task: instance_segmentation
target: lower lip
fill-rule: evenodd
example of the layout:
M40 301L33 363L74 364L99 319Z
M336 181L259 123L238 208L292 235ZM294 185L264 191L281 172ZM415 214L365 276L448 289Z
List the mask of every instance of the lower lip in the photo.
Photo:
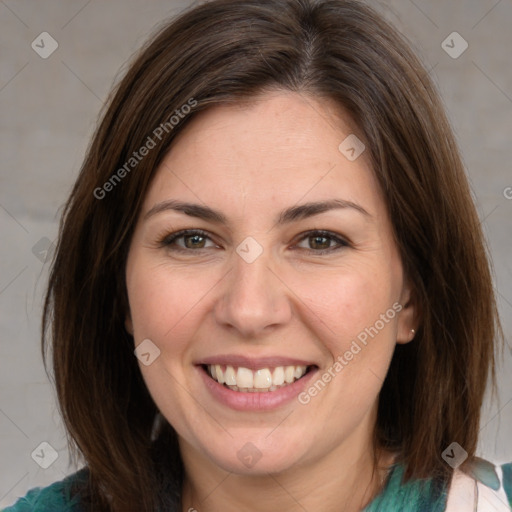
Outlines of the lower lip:
M262 411L275 409L285 404L290 402L300 394L307 386L318 370L318 368L313 368L301 378L292 383L285 386L274 391L262 392L241 392L232 390L221 384L216 381L208 375L202 366L196 366L207 388L215 399L224 405L236 410L245 411Z

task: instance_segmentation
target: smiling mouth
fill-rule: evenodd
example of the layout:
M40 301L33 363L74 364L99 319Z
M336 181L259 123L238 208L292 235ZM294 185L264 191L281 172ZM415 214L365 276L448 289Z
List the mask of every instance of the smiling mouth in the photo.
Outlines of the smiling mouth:
M285 366L269 367L253 370L241 366L221 365L208 365L202 364L202 368L212 379L232 391L258 393L272 392L289 385L302 378L313 369L317 367L315 365L307 366L297 366L293 365Z

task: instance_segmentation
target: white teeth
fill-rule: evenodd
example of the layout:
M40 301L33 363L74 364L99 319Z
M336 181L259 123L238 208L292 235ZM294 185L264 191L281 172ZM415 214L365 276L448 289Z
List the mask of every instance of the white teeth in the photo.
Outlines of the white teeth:
M272 384L275 386L279 386L283 384L284 384L284 368L282 367L276 367L273 372L272 377Z
M254 379L253 372L249 369L243 367L239 367L237 372L236 379L237 383L236 385L240 388L252 388Z
M220 365L215 365L215 371L217 378L216 380L220 383L223 384L225 381L225 379Z
M254 388L263 389L268 389L272 384L272 376L269 369L265 369L257 370L254 374L254 379L253 384Z
M294 377L295 379L299 379L303 374L301 368L302 367L295 367L294 370Z
M208 365L207 370L214 380L236 391L247 392L261 392L274 391L285 385L291 384L296 380L300 378L306 373L307 366L280 366L272 369L266 368L259 369L254 371L244 367L235 368L228 365L223 371L223 365L215 365Z
M293 366L287 366L284 371L285 382L288 383L292 383L295 377L295 367Z
M225 383L228 385L232 385L236 386L237 385L236 376L234 369L232 366L227 366L225 371L224 373Z

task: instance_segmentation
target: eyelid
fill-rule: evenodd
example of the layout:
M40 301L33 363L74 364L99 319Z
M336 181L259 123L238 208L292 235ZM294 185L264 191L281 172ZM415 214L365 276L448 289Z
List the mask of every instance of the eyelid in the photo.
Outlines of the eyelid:
M158 238L160 246L165 247L171 245L171 243L177 239L187 235L190 236L198 235L209 239L213 242L212 237L207 231L200 229L193 228L184 229L171 233L167 233L163 236ZM190 250L177 247L178 249L182 249L185 251L190 252ZM198 252L202 249L197 249Z
M328 230L318 229L313 229L302 233L299 235L296 243L301 242L306 239L315 236L315 235L320 237L323 236L331 239L336 242L339 246L323 250L303 249L309 252L315 254L322 254L333 253L342 248L351 246L351 244L346 237L343 236Z
M313 236L323 236L333 239L339 246L321 250L298 248L307 251L311 254L320 255L322 254L333 253L343 248L349 247L353 244L345 237L336 233L327 230L317 229L312 229L297 235L294 244L301 242L306 239ZM207 231L197 228L189 228L181 230L159 237L159 246L168 248L176 240L184 236L191 236L198 235L208 239L215 243L211 235ZM171 250L178 252L201 252L210 248L188 249L176 246Z

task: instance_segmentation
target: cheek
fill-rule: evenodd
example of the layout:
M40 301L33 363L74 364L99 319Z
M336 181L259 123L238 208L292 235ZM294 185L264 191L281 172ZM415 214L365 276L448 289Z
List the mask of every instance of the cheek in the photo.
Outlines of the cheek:
M397 297L391 282L385 277L386 273L367 267L338 269L334 272L315 274L315 278L305 279L299 284L304 301L311 311L311 322L321 339L333 356L341 354L350 348L351 342L359 337L364 343L365 333L369 336L368 329L376 337L375 332L372 328L377 324L378 336L382 338L393 338L395 329L395 312L392 307Z
M207 293L215 284L215 278L209 278L209 273L193 271L189 268L172 268L164 264L145 264L141 261L134 261L133 267L128 267L127 284L131 315L134 328L135 340L139 341L146 338L151 339L162 351L171 350L175 353L182 351L193 336L195 330L199 327L200 323L197 317L201 310L202 301Z
M171 268L165 264L146 261L142 258L133 258L132 265L127 267L127 286L136 345L149 338L158 348L161 354L150 365L138 364L147 387L157 406L174 426L180 426L184 429L191 429L190 424L185 422L183 412L189 409L190 393L185 385L188 377L185 371L190 361L189 353L191 346L191 341L200 325L201 300L212 286L204 275L182 268Z
M312 415L321 418L325 411L325 403L329 403L328 412L329 418L324 418L325 424L336 431L349 431L357 425L374 403L383 383L395 347L398 312L401 308L397 301L398 295L390 274L375 268L366 267L340 269L329 276L316 275L313 286L304 284L303 292L306 300L310 327L315 336L327 351L329 358L316 379L300 398L300 404L309 404Z

